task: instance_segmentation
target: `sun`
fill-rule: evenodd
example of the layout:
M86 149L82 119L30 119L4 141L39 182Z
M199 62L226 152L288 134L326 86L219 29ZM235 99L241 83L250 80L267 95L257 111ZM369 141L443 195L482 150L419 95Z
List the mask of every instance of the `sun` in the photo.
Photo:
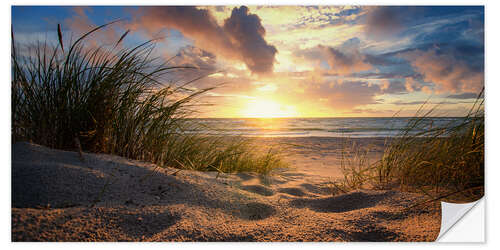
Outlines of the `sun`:
M297 113L295 107L288 105L284 105L272 100L262 99L257 98L248 101L246 108L242 112L242 117L255 118L269 118L290 117L296 117Z

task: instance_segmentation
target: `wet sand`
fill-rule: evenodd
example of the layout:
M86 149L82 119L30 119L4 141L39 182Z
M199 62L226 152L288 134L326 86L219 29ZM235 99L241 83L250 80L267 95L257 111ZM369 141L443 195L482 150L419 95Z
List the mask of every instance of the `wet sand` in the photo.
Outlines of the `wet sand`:
M340 138L310 138L259 138L256 142L266 146L275 143L288 144L285 159L291 163L290 169L282 169L270 176L263 176L247 173L218 175L214 172L198 172L168 168L162 169L151 164L103 154L84 154L85 162L81 161L77 153L50 149L41 146L25 143L16 143L12 148L12 241L19 241L434 241L439 232L440 224L439 204L408 210L404 209L425 199L422 195L395 191L358 190L333 197L327 183L343 176L339 167L341 150L345 145ZM374 159L383 151L384 139L354 139L358 145L371 149L369 155Z

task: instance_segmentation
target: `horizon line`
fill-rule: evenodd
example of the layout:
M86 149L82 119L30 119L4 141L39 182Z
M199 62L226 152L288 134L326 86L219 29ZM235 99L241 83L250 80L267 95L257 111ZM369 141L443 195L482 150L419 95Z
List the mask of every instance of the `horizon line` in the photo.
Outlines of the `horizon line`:
M295 119L299 118L304 119L318 119L325 118L323 119L334 118L414 118L418 117L423 118L462 118L467 116L431 116L427 117L415 116L319 116L317 117L185 117L188 119Z

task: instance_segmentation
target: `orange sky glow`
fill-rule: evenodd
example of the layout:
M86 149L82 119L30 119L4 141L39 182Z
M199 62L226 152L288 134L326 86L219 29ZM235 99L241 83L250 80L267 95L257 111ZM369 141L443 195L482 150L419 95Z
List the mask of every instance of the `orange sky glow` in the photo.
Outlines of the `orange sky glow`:
M473 104L477 95L484 86L484 8L471 6L458 7L364 6L154 6L138 7L102 6L96 7L13 7L13 26L19 42L37 40L43 32L54 32L53 24L61 22L65 34L78 35L106 22L122 18L123 22L109 28L102 34L92 38L92 43L104 45L119 38L128 29L130 33L123 42L124 46L133 46L151 38L164 37L156 42L155 54L175 65L189 65L198 69L194 72L185 72L175 78L187 80L205 75L190 86L196 89L222 85L206 93L199 101L212 104L198 108L198 117L365 117L392 116L397 113L401 116L411 116L427 101L428 108L439 103L442 116L455 116L464 114Z

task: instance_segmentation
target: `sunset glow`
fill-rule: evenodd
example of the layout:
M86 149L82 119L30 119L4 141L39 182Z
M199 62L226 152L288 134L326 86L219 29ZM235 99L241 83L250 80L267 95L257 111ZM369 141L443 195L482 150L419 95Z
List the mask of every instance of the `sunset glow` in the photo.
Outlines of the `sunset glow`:
M119 24L108 26L104 31L89 37L89 46L111 48L126 31L130 30L119 46L133 47L147 40L162 36L166 39L155 40L154 55L169 62L170 66L188 66L195 69L169 73L165 77L165 82L183 83L195 79L189 86L195 89L217 86L200 99L212 104L200 108L201 117L286 117L290 116L309 117L390 117L397 113L402 116L412 116L426 100L432 104L441 103L448 117L466 114L484 85L484 8L480 6L445 7L431 6L391 6L175 6L107 7L103 6L83 7L13 7L13 28L17 42L27 44L42 39L57 44L56 24L61 23L63 39L68 40L107 22L120 19Z
M445 216L444 201L471 204L485 199L484 178L486 148L485 105L495 91L485 88L485 11L486 5L399 6L367 5L343 6L331 1L293 5L253 5L232 1L235 5L171 5L189 2L164 2L159 5L60 6L54 5L10 5L5 18L11 17L9 36L4 38L10 45L10 71L6 74L6 135L11 144L4 151L9 165L3 166L9 189L11 242L213 242L425 242L446 241L442 225L453 225L458 216ZM485 241L477 236L471 243Z
M277 102L271 100L259 99L253 99L248 102L246 108L241 112L241 117L256 118L269 118L296 117L300 115L295 111L295 107L281 104Z

